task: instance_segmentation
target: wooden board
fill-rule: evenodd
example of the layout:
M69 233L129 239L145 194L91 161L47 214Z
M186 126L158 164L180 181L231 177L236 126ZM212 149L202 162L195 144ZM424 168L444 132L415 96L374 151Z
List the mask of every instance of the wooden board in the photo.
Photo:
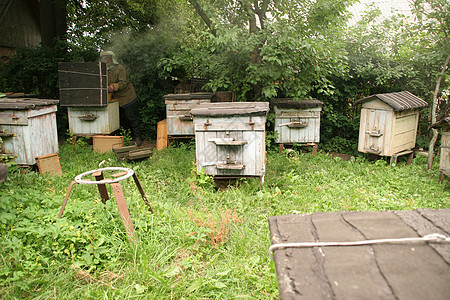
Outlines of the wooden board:
M52 154L48 155L42 156L36 158L37 165L40 173L43 174L57 175L59 176L63 174L62 169L60 163L58 154Z
M299 248L288 248L275 250L274 257L279 287L280 299L447 299L450 294L450 244L423 243L413 244L381 244L377 245ZM375 239L420 237L434 233L450 236L450 210L436 210L420 209L415 211L317 213L301 215L275 216L268 219L272 244L303 242L349 242Z
M168 144L167 124L167 119L165 119L163 120L158 122L157 125L157 139L156 148L157 150L161 150L165 148L167 148Z
M113 136L95 135L97 136L93 136L93 150L96 152L103 153L108 151L112 151L115 148L123 147L123 136Z

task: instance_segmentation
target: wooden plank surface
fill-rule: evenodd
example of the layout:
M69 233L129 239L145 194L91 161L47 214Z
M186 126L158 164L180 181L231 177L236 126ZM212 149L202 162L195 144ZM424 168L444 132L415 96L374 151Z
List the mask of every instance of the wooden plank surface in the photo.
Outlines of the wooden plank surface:
M274 256L278 280L280 299L447 299L450 294L450 244L425 243L368 245L362 246L295 248L275 249ZM420 209L415 211L318 213L302 215L274 216L269 218L269 224L272 244L300 242L349 242L375 239L420 237L433 233L438 233L450 236L450 210L430 210Z

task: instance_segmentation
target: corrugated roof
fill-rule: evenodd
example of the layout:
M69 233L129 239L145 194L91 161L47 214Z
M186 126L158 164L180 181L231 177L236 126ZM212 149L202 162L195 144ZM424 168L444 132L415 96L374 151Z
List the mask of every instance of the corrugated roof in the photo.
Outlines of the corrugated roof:
M269 102L220 102L218 103L203 103L197 106L191 110L191 114L195 116L217 116L240 115L266 115L269 111Z
M307 99L295 100L292 98L275 98L272 102L273 105L280 108L308 108L321 107L323 104L323 102L316 99Z
M407 91L401 91L403 92L398 92L379 94L372 95L365 98L359 100L354 103L356 104L361 104L374 99L378 99L385 103L394 109L394 111L401 111L426 107L428 104L427 102Z

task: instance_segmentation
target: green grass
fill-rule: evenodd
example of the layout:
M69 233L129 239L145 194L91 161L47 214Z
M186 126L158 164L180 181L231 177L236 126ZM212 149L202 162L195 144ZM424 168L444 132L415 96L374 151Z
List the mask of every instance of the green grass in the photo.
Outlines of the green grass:
M25 173L13 167L6 182L0 188L0 297L7 299L35 298L40 299L108 299L115 298L160 299L270 299L279 298L274 264L267 255L270 239L267 218L274 215L310 213L321 211L411 210L418 208L450 208L450 186L447 180L438 185L438 160L430 173L425 171L425 158L417 157L412 165L406 167L403 162L395 167L388 166L383 159L372 163L361 157L346 162L319 152L315 158L305 153L291 159L279 153L268 153L265 181L261 189L258 179L243 180L223 192L215 190L210 177L195 173L195 149L187 144L157 152L151 158L137 163L118 163L112 153L98 154L83 144L74 146L68 144L61 147L59 156L64 173L61 177L43 176L32 171ZM138 238L138 245L134 248L127 241L114 199L103 205L95 186L75 185L62 219L56 219L69 184L76 175L95 168L109 166L123 166L132 168L138 176L153 208L154 214L149 213L132 179L121 182Z

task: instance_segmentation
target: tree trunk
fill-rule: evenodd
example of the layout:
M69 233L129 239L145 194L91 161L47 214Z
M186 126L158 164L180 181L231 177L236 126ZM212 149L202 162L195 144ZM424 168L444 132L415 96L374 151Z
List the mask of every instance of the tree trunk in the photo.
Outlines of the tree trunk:
M437 105L438 99L438 94L440 87L441 82L443 77L444 77L450 58L450 54L449 53L445 62L440 75L439 76L436 83L435 90L433 94L432 112L431 115L431 124L433 124L437 121L436 116ZM436 129L432 129L433 135L432 139L431 139L428 153L427 170L432 169L434 151L434 147L438 137L438 130Z

